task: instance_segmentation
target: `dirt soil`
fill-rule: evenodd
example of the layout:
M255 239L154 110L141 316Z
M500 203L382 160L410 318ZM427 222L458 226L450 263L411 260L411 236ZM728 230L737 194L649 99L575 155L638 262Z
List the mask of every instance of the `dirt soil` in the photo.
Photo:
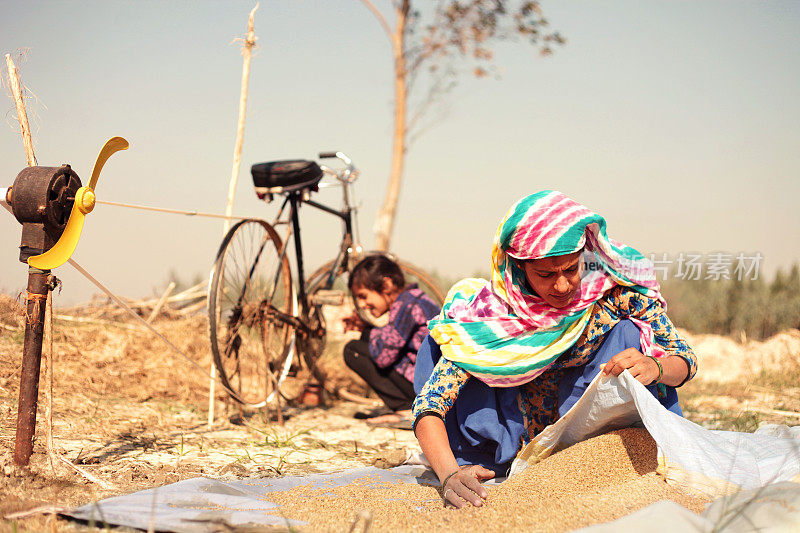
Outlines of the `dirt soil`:
M370 407L329 396L321 407L303 407L295 402L284 407L285 424L277 423L274 410L243 414L217 387L215 423L207 426L208 379L205 374L169 350L160 340L131 323L79 322L55 319L53 336L54 370L52 419L54 452L83 470L84 475L57 459L51 467L46 445L48 378L43 365L34 454L29 468L13 467L17 403L25 315L16 300L0 295L0 517L37 508L68 507L198 476L222 479L257 478L326 472L369 465L393 467L420 450L411 431L371 427L353 415ZM686 416L710 428L752 431L763 421L796 425L800 419L800 390L796 386L800 365L800 332L791 331L762 343L745 343L714 336L688 336L699 355L700 374L681 391ZM206 318L201 314L189 317L155 319L154 326L206 370L210 364ZM88 527L41 511L29 517L0 519L0 531L84 530ZM345 385L356 392L364 392L364 385L341 363L340 351L346 337L334 330L323 362L335 388Z

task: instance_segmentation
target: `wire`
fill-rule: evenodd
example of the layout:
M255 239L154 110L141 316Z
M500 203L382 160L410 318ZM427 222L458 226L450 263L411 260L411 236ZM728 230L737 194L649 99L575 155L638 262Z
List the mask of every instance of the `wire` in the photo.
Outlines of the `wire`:
M234 399L244 404L247 403L234 391L227 386L218 378L212 377L210 373L186 355L175 345L155 329L141 317L129 306L107 288L74 260L70 258L67 262L109 297L118 305L125 310L146 328L171 348L175 352L199 370L207 377L219 383L225 391L229 393ZM243 219L252 217L244 217L219 215L151 207L102 201L96 203L164 212L218 218L228 218ZM0 201L0 204L13 214L11 207L4 201Z
M228 387L218 378L212 377L210 373L186 355L175 345L155 329L141 317L129 306L90 274L73 259L67 261L80 273L102 291L118 305L125 310L139 322L170 347L179 355L185 359L209 378L216 381L236 400L244 404L247 404L239 395Z
M122 207L159 212L176 214L180 214L188 216L192 216L227 219L235 219L239 220L253 218L252 216L225 215L221 214L207 213L174 209L156 207L107 201L96 200L96 204L101 204Z

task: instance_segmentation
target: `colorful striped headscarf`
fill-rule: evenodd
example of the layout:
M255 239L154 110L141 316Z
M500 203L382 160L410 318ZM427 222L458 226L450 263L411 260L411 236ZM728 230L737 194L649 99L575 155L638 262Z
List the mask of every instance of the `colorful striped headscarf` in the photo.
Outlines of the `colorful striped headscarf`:
M490 386L509 387L523 384L537 377L578 340L590 319L593 305L609 290L617 285L629 286L645 295L662 300L652 263L635 249L612 240L606 235L606 222L602 217L557 191L543 191L523 198L510 209L501 222L493 240L491 282L474 278L462 280L451 288L440 314L429 322L430 333L441 348L443 355ZM513 259L526 260L570 254L584 249L583 260L594 264L597 268L585 270L573 302L564 308L554 308L530 290L524 273ZM633 319L640 329L643 353L660 357L665 352L654 343L652 330L647 323Z

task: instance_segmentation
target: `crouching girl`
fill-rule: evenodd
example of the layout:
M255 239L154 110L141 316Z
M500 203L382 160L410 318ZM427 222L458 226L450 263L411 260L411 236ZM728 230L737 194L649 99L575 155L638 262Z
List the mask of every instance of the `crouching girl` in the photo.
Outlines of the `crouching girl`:
M388 323L381 327L370 327L355 313L345 318L345 331L355 330L362 332L361 339L348 342L344 349L344 359L347 366L359 375L376 393L391 412L387 414L366 419L368 423L389 425L411 429L411 406L415 396L413 384L417 352L424 338L428 335L427 321L439 312L439 307L415 284L407 284L400 268L395 262L382 255L374 255L366 258L357 264L349 277L349 285L358 306L377 318L388 312Z

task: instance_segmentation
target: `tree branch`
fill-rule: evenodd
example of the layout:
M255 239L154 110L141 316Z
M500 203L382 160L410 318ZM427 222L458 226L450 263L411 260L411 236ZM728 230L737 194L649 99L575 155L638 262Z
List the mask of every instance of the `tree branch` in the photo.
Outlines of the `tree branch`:
M433 105L437 103L448 93L454 88L456 84L454 78L455 74L451 69L446 72L439 73L434 79L429 87L425 98L416 107L407 127L407 145L410 147L415 141L428 127L420 125L423 117L428 114Z
M392 43L394 38L392 30L382 13L378 10L370 0L361 0L362 4L364 4L373 14L378 20L380 24L383 28Z

